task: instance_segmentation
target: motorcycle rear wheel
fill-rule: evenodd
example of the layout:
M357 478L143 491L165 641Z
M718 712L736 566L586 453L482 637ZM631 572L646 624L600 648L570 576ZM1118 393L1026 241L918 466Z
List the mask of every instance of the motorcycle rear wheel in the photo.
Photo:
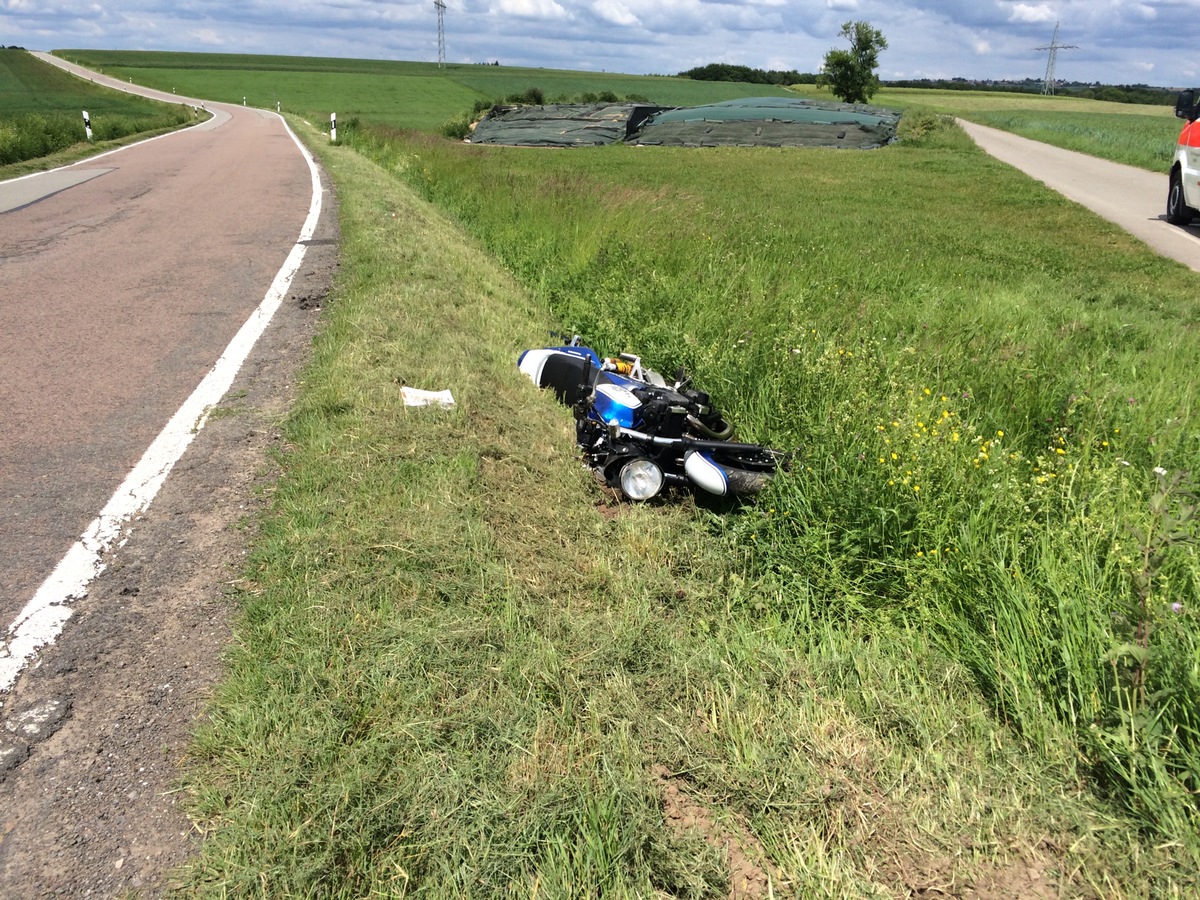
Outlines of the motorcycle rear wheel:
M714 461L726 469L744 470L750 473L763 473L770 474L785 466L788 456L780 451L761 447L751 450L727 451L714 454Z

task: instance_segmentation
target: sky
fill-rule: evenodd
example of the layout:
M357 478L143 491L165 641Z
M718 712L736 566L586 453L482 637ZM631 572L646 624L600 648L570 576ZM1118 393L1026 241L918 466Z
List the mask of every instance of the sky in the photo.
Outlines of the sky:
M443 0L446 61L647 74L673 74L715 61L759 68L816 72L828 49L849 47L839 33L843 22L865 20L884 34L889 46L881 55L878 73L883 80L915 78L1022 79L1044 77L1057 23L1059 30L1056 70L1059 80L1183 87L1200 85L1200 0ZM76 48L197 51L437 61L437 16L433 0L386 2L382 0L0 0L0 45L39 50Z

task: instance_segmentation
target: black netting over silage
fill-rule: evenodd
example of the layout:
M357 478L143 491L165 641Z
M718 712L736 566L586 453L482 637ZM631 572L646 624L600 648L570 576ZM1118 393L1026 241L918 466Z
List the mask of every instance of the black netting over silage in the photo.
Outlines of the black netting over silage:
M631 131L653 114L665 108L641 104L620 104L595 103L591 104L566 104L542 106L510 106L496 107L477 124L469 138L470 142L524 146L542 146L555 147L604 145L626 140Z
M623 141L646 146L782 146L872 149L893 141L900 113L884 108L781 97L741 99L692 108L668 108L642 104L586 104L496 107L478 123L469 139L473 143L552 147L595 146Z

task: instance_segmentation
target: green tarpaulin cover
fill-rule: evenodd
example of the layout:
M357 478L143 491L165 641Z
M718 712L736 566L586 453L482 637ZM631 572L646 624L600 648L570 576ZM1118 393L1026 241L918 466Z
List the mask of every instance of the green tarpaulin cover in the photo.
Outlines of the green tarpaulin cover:
M621 141L641 145L687 146L787 146L871 149L893 141L900 113L883 108L786 97L762 97L735 100L689 108L667 108L644 104L589 104L496 107L479 122L469 140L473 143L488 143L524 146L595 146Z

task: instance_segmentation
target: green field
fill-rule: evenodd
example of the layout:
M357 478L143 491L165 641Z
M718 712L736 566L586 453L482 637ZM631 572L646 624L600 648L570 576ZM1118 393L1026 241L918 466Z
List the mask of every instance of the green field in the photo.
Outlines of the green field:
M941 114L958 116L977 123L1013 132L1028 138L1156 172L1168 171L1181 125L1170 107L1116 103L1067 97L991 92L975 92L904 89L889 89L885 86L872 102L907 110L925 110ZM809 86L796 86L796 92L808 96L820 96L819 92Z
M68 74L20 50L0 50L0 176L20 174L13 165L76 149L89 152L81 111L88 110L93 130L94 149L114 146L128 136L158 133L194 121L194 112L185 106L177 107L99 87Z
M690 105L748 96L787 95L783 89L758 85L699 82L677 78L474 65L450 65L440 70L435 64L377 60L332 60L270 56L232 56L119 51L57 50L63 58L162 90L173 90L207 99L272 108L278 103L285 111L323 122L335 111L342 122L352 117L379 124L432 131L450 119L469 111L477 99L498 99L536 86L542 89L548 100L607 89L621 96L640 95L665 105Z
M557 152L467 146L427 133L459 111L360 71L321 83L323 92L369 81L372 93L338 146L295 118L338 186L342 267L303 393L284 426L288 450L238 596L243 609L228 669L193 751L187 792L206 843L181 890L207 896L726 897L737 872L761 895L1194 897L1200 863L1200 564L1195 549L1200 432L1193 421L1197 276L981 152L957 129L933 115L908 115L902 142L879 151L628 148ZM514 359L554 326L584 334L605 352L636 351L661 370L685 364L749 439L797 450L799 463L754 504L736 508L687 497L639 507L607 499L574 460L569 413L522 381ZM268 67L239 76L228 59L215 69L139 69L186 94L263 75L282 97L307 89L315 74ZM448 80L464 97L504 92L485 67L441 75L428 66L396 77ZM453 389L459 405L447 412L404 408L397 385ZM1018 101L953 95L925 110L998 115ZM1079 108L1030 97L1029 117L1078 117ZM1101 105L1103 131L1150 116ZM561 75L587 90L610 89L607 76Z
M295 57L117 51L61 50L58 56L151 87L205 99L282 109L314 121L325 121L335 111L343 123L355 118L376 124L430 131L469 111L478 99L494 100L538 86L549 100L608 90L620 96L641 96L663 105L689 106L735 98L789 93L774 86L693 81L680 78L452 64L441 70L435 64L380 60L345 60ZM955 115L1060 146L1155 171L1166 171L1180 127L1169 108L1058 97L992 92L941 91L885 88L873 102L898 109ZM829 93L801 84L793 90L803 96L831 99Z

